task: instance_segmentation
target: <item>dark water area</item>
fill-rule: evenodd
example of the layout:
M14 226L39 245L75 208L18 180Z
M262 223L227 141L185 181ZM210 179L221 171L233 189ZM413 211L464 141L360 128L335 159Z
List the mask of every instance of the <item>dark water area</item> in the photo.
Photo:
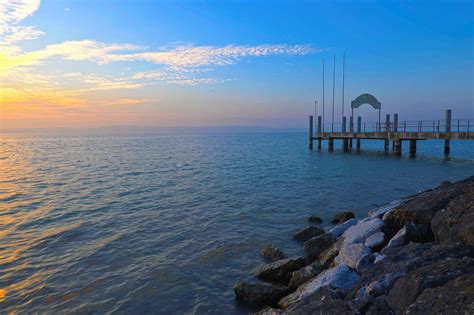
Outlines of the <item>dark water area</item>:
M327 222L337 211L352 210L360 217L364 217L369 209L434 186L445 180L455 181L474 174L474 142L452 142L452 156L446 160L442 153L443 141L425 141L418 144L418 158L406 157L407 146L402 157L383 154L383 142L362 141L362 152L342 153L338 142L334 153L307 151L307 133L227 133L229 134L118 136L64 136L0 135L0 294L0 312L159 313L247 313L250 309L239 306L234 300L232 286L239 279L252 279L251 270L263 262L259 254L260 246L272 242L289 254L301 254L301 245L292 240L292 233L308 224L307 216L318 214Z

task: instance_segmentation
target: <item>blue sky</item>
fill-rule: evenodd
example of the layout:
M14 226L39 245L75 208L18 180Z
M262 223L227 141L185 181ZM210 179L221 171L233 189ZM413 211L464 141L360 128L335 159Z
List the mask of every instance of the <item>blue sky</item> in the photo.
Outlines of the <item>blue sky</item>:
M22 91L44 91L58 96L58 101L40 94L30 107L23 105L17 108L7 100L1 119L6 127L45 126L61 126L89 127L123 124L167 126L256 125L271 127L306 127L307 115L313 112L314 100L322 101L321 62L324 57L326 64L326 106L330 109L332 98L332 57L336 54L336 120L340 118L341 105L342 53L346 52L346 108L348 112L350 100L365 92L373 93L382 103L382 113L398 112L401 119L437 119L443 117L444 109L451 108L455 118L474 118L473 1L172 1L46 1L29 11L28 17L10 18L10 34L19 26L31 26L42 33L23 38L13 44L19 48L14 53L6 50L7 62L29 52L39 52L34 62L6 68L0 79L3 86ZM33 82L22 82L25 73L44 76L46 84L40 87ZM106 50L113 44L135 45L124 59L121 51ZM376 120L376 113L365 107L358 112L366 120ZM182 55L175 52L184 50L187 58L184 65ZM148 59L147 53L161 53ZM48 45L57 45L48 50Z

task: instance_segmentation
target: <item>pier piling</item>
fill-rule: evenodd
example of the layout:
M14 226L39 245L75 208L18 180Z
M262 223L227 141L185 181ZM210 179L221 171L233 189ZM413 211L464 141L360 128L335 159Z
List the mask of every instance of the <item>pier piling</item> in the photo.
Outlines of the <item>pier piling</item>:
M415 156L416 155L416 151L417 141L414 139L410 139L409 142L409 153L411 156Z
M329 138L328 141L328 151L331 152L334 150L334 140L333 138Z
M313 115L309 116L309 149L312 150L313 148Z
M357 118L357 133L360 133L361 132L362 124L362 118L363 117L359 116ZM356 144L357 149L360 149L361 145L361 141L358 137Z
M451 111L449 108L445 113L445 132L448 137L451 130ZM450 141L449 139L445 139L444 142L444 154L449 155L450 153Z
M320 150L322 146L322 141L320 136L322 124L322 117L320 116L318 116L317 127L318 139L318 143L317 147L319 151Z
M387 134L387 138L384 141L384 150L387 151L389 150L389 141L390 123L390 116L388 113L386 116L385 126L385 130Z
M402 140L397 140L395 141L394 142L394 154L397 155L401 155L402 151Z

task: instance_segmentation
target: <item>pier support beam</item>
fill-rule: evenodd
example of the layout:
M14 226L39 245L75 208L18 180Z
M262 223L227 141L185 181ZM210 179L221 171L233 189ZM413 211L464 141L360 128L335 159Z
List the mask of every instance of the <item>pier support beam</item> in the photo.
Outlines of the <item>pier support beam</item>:
M322 117L320 116L318 116L317 125L318 138L318 142L317 147L319 151L322 147L322 141L320 137L321 135L320 136L322 124Z
M362 118L363 117L359 116L357 118L357 133L360 133L361 132L362 124ZM359 139L357 139L357 141L356 145L357 149L360 149L361 145L361 140Z
M384 150L387 151L389 150L389 140L388 138L384 140Z
M343 133L346 133L347 129L346 128L346 116L343 116L342 121L342 129L341 129ZM347 139L342 139L342 147L344 151L347 151L348 149L348 144Z
M445 113L445 134L448 135L451 131L451 110L447 109ZM449 139L445 139L444 142L444 154L449 155L450 153L450 141Z
M401 155L402 151L402 140L397 140L395 141L394 142L394 154L397 155Z
M312 150L313 148L313 115L309 116L309 149Z
M329 138L328 141L328 151L331 152L334 150L334 140L333 138Z
M409 142L409 153L411 156L415 156L416 155L416 151L417 141L414 139L410 139Z
M343 140L342 138L343 146L343 151L347 152L349 149L349 140L348 138L344 138Z
M385 130L387 134L387 139L384 140L384 150L387 151L389 150L389 145L390 141L389 141L390 123L390 115L388 114L386 115L385 126Z

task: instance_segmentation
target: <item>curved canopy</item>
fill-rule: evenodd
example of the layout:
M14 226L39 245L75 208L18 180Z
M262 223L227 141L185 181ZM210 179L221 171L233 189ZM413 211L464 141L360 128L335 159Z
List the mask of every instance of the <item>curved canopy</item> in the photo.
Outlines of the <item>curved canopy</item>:
M372 95L367 93L359 95L355 100L354 99L351 103L351 108L357 108L364 104L368 104L372 106L375 109L381 109L381 103Z

